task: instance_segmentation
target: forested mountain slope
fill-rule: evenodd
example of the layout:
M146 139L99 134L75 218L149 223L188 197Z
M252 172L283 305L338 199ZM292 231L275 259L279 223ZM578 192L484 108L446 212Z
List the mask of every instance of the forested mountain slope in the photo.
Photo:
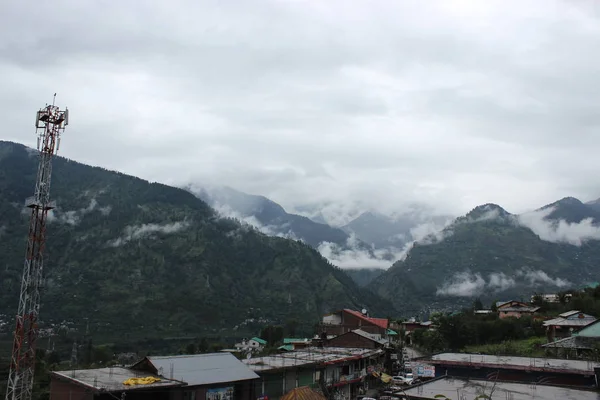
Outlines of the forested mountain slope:
M481 297L486 305L495 300L523 299L527 302L533 293L553 293L571 288L586 286L600 279L600 228L597 223L598 212L573 198L566 198L528 214L513 215L493 203L477 207L465 216L457 219L437 235L429 237L414 246L405 259L397 262L367 286L392 302L406 314L416 314L420 312L471 304L474 298Z
M80 325L89 321L91 330L118 336L138 331L147 336L195 333L240 327L247 318L261 318L274 322L296 319L310 325L323 313L342 307L369 308L375 314L392 313L387 304L371 293L358 287L344 272L334 267L309 246L292 240L267 236L234 220L221 218L205 203L187 191L146 181L119 173L84 165L58 157L54 161L51 196L58 206L52 213L48 227L47 255L41 317L45 322L73 321ZM26 198L32 195L38 159L35 152L19 144L0 141L0 314L13 315L17 305L29 215L23 205Z

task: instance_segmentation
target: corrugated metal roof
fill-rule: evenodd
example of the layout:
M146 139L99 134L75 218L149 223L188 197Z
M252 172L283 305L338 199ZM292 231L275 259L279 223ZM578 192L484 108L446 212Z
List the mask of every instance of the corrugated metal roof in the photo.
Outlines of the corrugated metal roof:
M182 380L191 386L212 384L217 383L242 381L256 379L260 377L234 356L228 353L211 353L209 354L156 357L146 357L149 361L156 369L160 375L171 378L171 367L172 369L172 379Z
M376 337L376 336L369 333L360 329L357 329L350 332L348 332L342 335L339 336L341 336L353 333L370 340L379 344L385 344L386 340L381 339Z
M578 333L577 336L586 337L596 338L600 337L600 320L596 320L596 321L587 326Z
M561 317L566 318L570 316L581 312L577 310L572 310L558 315Z
M596 318L590 315L584 314L582 318L575 318L571 319L562 317L549 320L543 322L543 326L565 326L580 327L584 327L591 324L596 321Z
M267 341L258 337L254 337L250 339L253 340L259 343L259 344L266 345L267 343Z
M280 400L326 400L326 397L310 388L307 386L303 386L305 387L300 387L293 389L289 392L280 398Z

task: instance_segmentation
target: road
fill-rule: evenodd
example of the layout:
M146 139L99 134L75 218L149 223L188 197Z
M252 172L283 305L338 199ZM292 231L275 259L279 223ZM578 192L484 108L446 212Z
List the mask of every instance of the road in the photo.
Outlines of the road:
M423 354L413 348L409 347L405 347L406 350L408 355L408 358L412 360L413 359L418 358L423 356Z

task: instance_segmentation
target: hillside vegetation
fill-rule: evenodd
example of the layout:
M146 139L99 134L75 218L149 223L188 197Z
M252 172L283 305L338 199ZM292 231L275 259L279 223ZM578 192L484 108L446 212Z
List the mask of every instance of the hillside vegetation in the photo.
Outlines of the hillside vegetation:
M429 311L460 307L471 303L474 298L479 296L487 303L493 300L528 299L535 292L553 293L565 289L582 287L595 282L600 271L600 242L594 238L600 231L597 225L597 211L575 199L568 198L545 207L528 220L522 217L510 214L497 205L486 205L478 207L465 216L458 219L438 235L415 245L404 260L399 261L367 286L392 302L409 316ZM587 237L578 242L575 235L583 230L569 224L581 223L588 233Z
M267 322L280 323L293 318L310 326L322 313L345 307L365 307L377 314L390 315L395 311L374 294L357 286L347 274L332 265L309 246L293 240L267 236L235 220L221 218L205 203L187 191L59 158L54 161L51 197L58 202L50 217L48 228L47 254L41 316L47 322L71 321L81 328L88 322L93 333L120 339L134 335L146 337L191 334L208 331L255 331ZM17 305L29 215L23 207L24 200L32 195L37 164L36 153L19 144L0 141L0 314L13 315Z

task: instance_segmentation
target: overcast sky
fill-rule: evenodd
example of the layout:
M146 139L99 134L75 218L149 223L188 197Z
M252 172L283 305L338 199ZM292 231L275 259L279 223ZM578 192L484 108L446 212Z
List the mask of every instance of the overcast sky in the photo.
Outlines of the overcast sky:
M489 0L309 1L83 1L21 2L0 0L0 101L2 120L0 138L34 145L34 113L58 92L57 104L71 109L71 123L62 140L61 154L75 160L179 186L189 182L223 183L247 192L265 195L287 207L323 201L359 202L385 210L402 209L405 203L422 202L435 206L439 211L460 214L481 203L497 202L513 213L529 210L571 194L585 201L600 197L599 159L600 131L600 4L596 1L493 1Z

